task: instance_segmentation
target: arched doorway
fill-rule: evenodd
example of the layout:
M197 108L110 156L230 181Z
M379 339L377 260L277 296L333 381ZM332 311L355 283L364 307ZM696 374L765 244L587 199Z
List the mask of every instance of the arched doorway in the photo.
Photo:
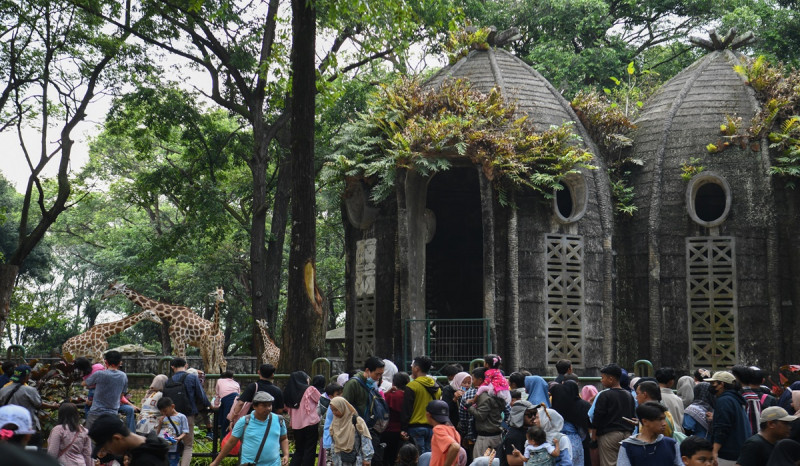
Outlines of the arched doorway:
M482 356L487 335L487 323L483 320L484 304L483 231L480 188L477 170L473 167L455 168L436 174L428 185L427 207L435 216L435 232L430 242L426 245L425 300L426 316L428 320L427 346L436 363L456 362L467 363L473 358Z

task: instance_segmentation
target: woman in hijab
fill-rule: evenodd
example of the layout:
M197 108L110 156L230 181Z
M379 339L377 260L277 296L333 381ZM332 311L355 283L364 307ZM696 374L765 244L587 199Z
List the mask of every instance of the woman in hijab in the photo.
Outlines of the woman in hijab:
M795 414L795 408L792 407L792 392L800 390L800 380L791 384L788 388L784 389L784 390L779 399L778 405L786 409L789 414Z
M585 385L581 390L581 398L590 404L593 402L598 393L598 389L593 385Z
M392 389L393 383L393 379L394 375L398 373L398 369L396 365L391 361L387 359L384 359L384 370L381 383L379 389L380 393L385 393Z
M459 426L459 407L461 398L466 390L471 387L472 381L470 374L466 372L458 372L447 386L442 389L441 399L447 403L449 408L449 417L454 426Z
M683 402L684 409L688 407L692 402L694 398L694 390L695 382L693 377L689 376L684 376L679 378L677 384L676 388L677 394Z
M330 432L332 440L332 452L331 459L334 466L351 465L359 465L370 462L374 453L370 432L365 422L357 413L354 407L343 397L332 398L329 408L334 416L330 428Z
M528 395L528 399L532 404L537 405L544 403L546 407L550 407L548 392L548 384L542 377L534 375L525 377L525 388Z
M550 391L552 398L552 406L563 418L563 427L560 432L568 436L572 447L572 466L584 466L584 455L583 440L587 438L589 426L588 411L591 405L580 398L578 385L572 381L565 381L564 383L551 387Z
M564 425L564 419L556 410L540 405L534 423L545 430L548 442L553 443L553 439L558 438L558 443L560 451L560 455L555 460L555 466L573 466L573 460L572 454L573 450L572 444L569 437L561 432Z
M710 384L706 382L702 382L695 385L693 392L694 399L684 412L683 427L686 434L706 438L710 438L710 422L708 418L708 413L713 413L715 401L714 395L710 392Z
M343 372L337 376L336 383L341 386L343 387L345 383L349 380L350 376L347 372Z
M283 394L285 405L289 409L291 427L294 433L295 447L295 452L291 459L290 466L314 466L318 439L318 425L320 421L317 407L321 393L314 387L310 385L310 378L304 371L297 371L290 374L289 380Z
M141 410L137 417L136 432L143 435L148 433L152 430L158 428L161 415L156 405L158 401L163 395L162 391L168 379L165 374L159 374L154 377L141 403Z

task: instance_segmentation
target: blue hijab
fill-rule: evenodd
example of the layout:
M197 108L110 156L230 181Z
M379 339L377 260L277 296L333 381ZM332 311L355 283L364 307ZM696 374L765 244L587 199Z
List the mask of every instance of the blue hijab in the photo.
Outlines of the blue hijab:
M534 375L525 377L525 388L528 395L528 399L534 406L544 402L548 408L550 407L549 396L549 387L547 382L542 377Z

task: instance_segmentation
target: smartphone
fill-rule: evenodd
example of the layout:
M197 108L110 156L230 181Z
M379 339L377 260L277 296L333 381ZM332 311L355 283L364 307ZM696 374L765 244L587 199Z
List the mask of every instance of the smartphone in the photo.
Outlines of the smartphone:
M638 425L638 421L639 420L626 417L622 417L622 419L629 423L634 425Z

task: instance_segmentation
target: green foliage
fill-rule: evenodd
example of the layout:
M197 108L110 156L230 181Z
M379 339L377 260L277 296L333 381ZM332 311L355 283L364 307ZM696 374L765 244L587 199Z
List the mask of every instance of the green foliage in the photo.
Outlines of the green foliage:
M516 55L528 62L570 98L580 89L609 87L612 83L611 77L635 60L638 69L658 71L665 80L691 63L695 58L686 42L689 33L709 25L725 11L728 0L711 0L620 2L604 0L468 0L464 5L465 16L475 24L496 26L499 31L516 25L520 30L522 39L512 45Z
M736 71L746 79L748 84L752 86L762 105L761 111L754 117L746 134L740 137L758 141L766 134L770 143L770 149L777 153L771 171L775 175L787 177L787 184L793 188L795 184L794 178L800 176L800 128L798 128L798 120L800 113L800 70L784 68L781 64L773 65L762 55L754 60L746 61L735 67ZM730 132L730 117L721 130Z
M571 105L582 123L586 127L608 164L619 163L624 156L624 151L632 146L632 139L628 136L636 127L621 107L596 91L586 91L582 90L571 100Z
M701 158L692 157L681 165L681 178L685 180L685 181L689 181L692 177L701 172L706 168L704 166L698 165L702 162Z
M335 178L363 178L373 186L371 196L374 201L383 200L393 191L396 168L406 168L427 175L449 168L451 158L465 158L482 167L485 174L498 188L512 187L517 188L528 187L548 195L556 188L561 177L590 162L592 155L576 144L578 139L568 124L537 133L524 117L516 118L516 107L504 101L497 88L486 94L474 90L465 80L448 80L439 88L424 88L418 81L403 79L390 86L383 86L381 92L375 96L368 112L360 114L357 120L345 126L338 141L339 151L330 157L327 176Z
M611 186L611 194L615 201L615 211L620 214L631 216L639 209L633 203L635 196L634 187L630 185L630 180L631 172L626 170L620 173L619 170L609 169L609 175Z
M800 40L800 14L797 7L797 2L780 0L732 0L721 19L719 30L726 31L735 26L739 31L752 31L759 40L748 47L745 52L750 56L763 55L772 61L780 61L795 68L800 66L800 52L796 45Z
M491 30L486 27L481 28L474 28L462 29L450 32L446 47L447 54L450 66L454 64L467 55L472 50L489 50L489 45L487 40Z
M630 158L627 151L632 145L632 139L628 136L636 128L620 106L609 101L607 95L603 95L596 91L580 91L570 103L584 126L589 132L599 149L608 167L612 196L615 202L615 212L631 216L638 209L633 204L635 195L634 188L630 183L630 167L644 164L641 160ZM631 65L629 73L633 74Z

